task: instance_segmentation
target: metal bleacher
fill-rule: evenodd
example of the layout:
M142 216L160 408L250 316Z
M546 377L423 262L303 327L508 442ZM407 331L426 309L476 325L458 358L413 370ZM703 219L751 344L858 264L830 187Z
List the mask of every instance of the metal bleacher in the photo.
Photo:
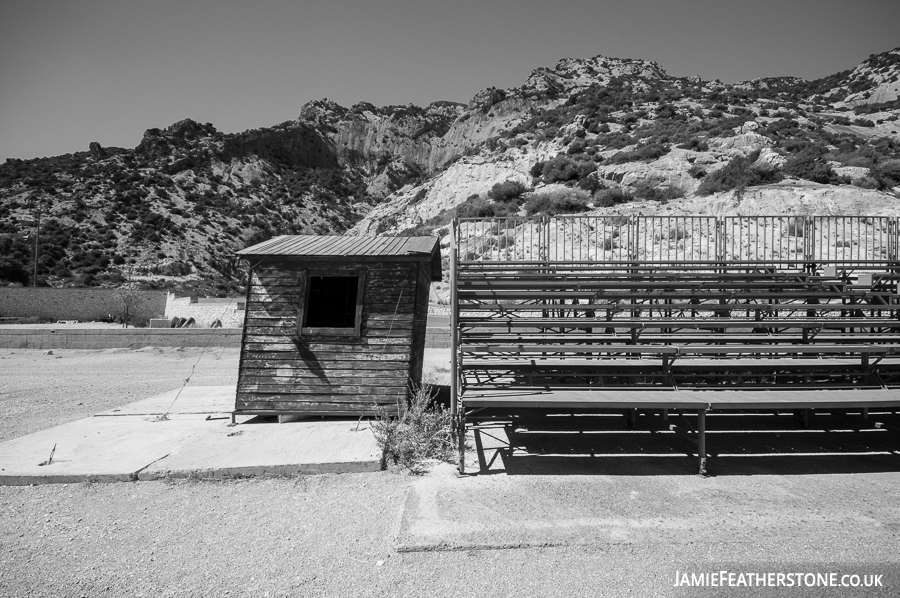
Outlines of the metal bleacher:
M452 322L453 344L451 402L460 443L459 468L464 471L464 439L467 423L512 417L521 412L574 412L621 411L632 426L638 409L697 417L688 438L696 443L699 473L707 473L706 413L726 411L783 410L797 412L804 426L817 410L854 412L865 418L870 410L900 408L900 264L897 253L898 224L894 218L784 216L717 218L705 217L575 217L454 221L451 250Z

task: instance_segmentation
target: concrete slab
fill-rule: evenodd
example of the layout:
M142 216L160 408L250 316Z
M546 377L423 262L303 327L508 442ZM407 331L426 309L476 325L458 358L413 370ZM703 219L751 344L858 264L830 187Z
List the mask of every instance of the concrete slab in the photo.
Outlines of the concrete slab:
M187 386L181 392L177 389L149 398L95 414L95 416L122 416L126 415L157 416L165 413L172 414L198 414L219 416L231 413L234 408L235 394L235 386Z
M240 418L237 426L229 426L235 387L187 387L174 404L175 390L93 416L9 441L0 444L0 485L148 480L166 477L225 477L374 471L380 469L381 456L367 423L349 419L305 421L281 424L271 421L260 423L259 418ZM39 465L48 460L55 444L56 448L51 464ZM159 415L168 411L167 419L161 420Z
M91 417L48 429L0 444L0 485L17 485L55 483L71 483L89 480L103 482L136 480L139 471L153 462L164 457L178 447L192 440L206 422L202 420L175 420L154 422L138 417L104 418ZM54 446L57 446L50 465L38 465L48 459Z
M198 441L182 446L140 472L139 479L144 480L195 475L202 477L226 477L360 472L380 470L381 457L373 435L365 422L357 428L355 420L276 423L247 423L232 427L209 426Z
M824 537L845 544L895 539L898 528L897 489L900 482L900 458L895 434L874 429L861 432L848 425L846 418L817 417L823 430L784 428L784 418L740 416L752 422L717 421L714 437L716 477L697 477L694 445L647 420L632 431L622 430L622 416L572 418L564 417L558 430L545 421L546 429L485 423L468 430L465 476L457 477L453 465L442 464L413 484L408 491L397 535L397 549L407 551L626 544L638 545L731 542L757 543L763 540ZM858 488L865 488L864 508Z
M897 530L896 490L900 481L900 473L854 474L866 490L865 508L861 508L859 487L840 475L792 476L755 476L704 478L696 476L548 475L530 476L490 475L456 478L453 466L444 463L409 487L397 536L398 552L567 546L650 545L682 545L689 553L691 543L754 543L820 537L844 546L870 542L895 542Z

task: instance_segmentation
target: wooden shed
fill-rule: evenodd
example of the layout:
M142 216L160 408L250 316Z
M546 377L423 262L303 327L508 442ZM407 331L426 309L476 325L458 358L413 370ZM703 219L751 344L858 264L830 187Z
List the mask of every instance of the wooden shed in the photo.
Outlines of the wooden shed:
M378 404L393 410L407 396L408 382L421 382L424 353L428 298L431 282L441 280L441 261L438 239L432 237L280 236L237 252L250 263L250 271L234 414L300 415L373 415Z

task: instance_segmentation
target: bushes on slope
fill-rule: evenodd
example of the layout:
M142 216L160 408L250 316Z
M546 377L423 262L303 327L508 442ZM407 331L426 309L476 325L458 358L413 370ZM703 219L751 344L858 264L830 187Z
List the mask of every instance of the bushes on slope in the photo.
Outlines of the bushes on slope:
M749 156L738 156L732 159L728 164L716 171L705 176L697 191L697 195L706 196L718 192L724 192L734 190L741 190L747 187L762 185L779 181L783 178L780 171L770 166L760 165L753 165L759 154L754 153Z
M553 191L533 193L523 206L528 216L541 215L553 216L558 214L575 213L587 211L591 195L581 189L562 189Z

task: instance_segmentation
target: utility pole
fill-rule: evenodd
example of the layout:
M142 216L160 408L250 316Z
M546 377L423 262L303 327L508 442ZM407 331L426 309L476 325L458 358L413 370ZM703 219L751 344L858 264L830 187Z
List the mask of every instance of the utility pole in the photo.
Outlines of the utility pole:
M36 228L33 255L33 270L32 287L36 287L38 270L39 248L40 220L43 206L43 202L31 197L30 206L34 213L34 217Z
M40 225L41 211L39 207L37 211L36 226L35 242L34 255L34 266L33 287L36 287L38 270L38 266L39 250L40 248L39 243Z

